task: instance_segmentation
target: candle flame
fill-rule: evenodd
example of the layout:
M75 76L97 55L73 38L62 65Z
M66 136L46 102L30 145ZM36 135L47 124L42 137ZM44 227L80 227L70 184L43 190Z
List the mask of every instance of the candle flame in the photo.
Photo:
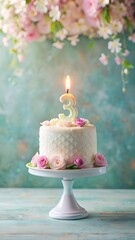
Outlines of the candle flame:
M66 92L68 93L70 89L70 79L69 74L66 79Z

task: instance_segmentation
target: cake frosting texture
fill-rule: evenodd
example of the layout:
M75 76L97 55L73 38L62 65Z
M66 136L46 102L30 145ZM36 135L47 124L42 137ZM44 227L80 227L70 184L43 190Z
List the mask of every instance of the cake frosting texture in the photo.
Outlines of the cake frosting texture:
M78 157L82 159L83 161L83 167L92 167L93 165L94 157L97 152L97 144L96 131L96 127L93 125L89 124L88 126L80 127L72 127L46 126L44 125L40 127L39 134L39 152L40 156L45 156L47 157L49 163L49 159L51 159L55 156L61 156L65 159L66 165L66 166L71 165L73 164L75 159Z

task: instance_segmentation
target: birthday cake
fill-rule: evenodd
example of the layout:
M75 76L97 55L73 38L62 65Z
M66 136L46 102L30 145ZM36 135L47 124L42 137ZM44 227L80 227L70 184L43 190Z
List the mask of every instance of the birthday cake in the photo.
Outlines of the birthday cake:
M64 94L60 97L60 102L64 102L69 103L63 105L64 110L68 110L70 114L67 117L63 114L59 114L58 118L54 118L49 121L43 121L39 130L39 151L32 158L31 162L26 165L29 167L33 167L41 169L66 170L64 169L79 169L95 167L102 167L107 165L107 161L103 155L97 152L97 145L96 128L94 125L90 124L88 120L83 118L78 118L78 112L76 108L76 102L75 98L72 94L68 93Z

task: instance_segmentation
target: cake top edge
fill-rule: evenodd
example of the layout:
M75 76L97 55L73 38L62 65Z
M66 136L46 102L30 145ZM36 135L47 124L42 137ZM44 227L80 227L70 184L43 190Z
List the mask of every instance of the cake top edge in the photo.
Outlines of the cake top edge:
M42 126L49 127L64 127L73 128L80 127L78 128L83 127L91 127L95 125L91 124L90 124L89 120L84 118L80 118L70 119L67 120L63 119L54 118L50 120L46 120L41 123Z

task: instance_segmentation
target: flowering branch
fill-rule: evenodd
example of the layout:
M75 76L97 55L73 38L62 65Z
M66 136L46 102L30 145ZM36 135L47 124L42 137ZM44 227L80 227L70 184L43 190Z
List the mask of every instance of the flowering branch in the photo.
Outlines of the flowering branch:
M127 31L129 41L135 42L135 35L134 31L135 23L135 11L133 6L134 0L82 0L0 0L0 29L5 35L3 39L3 43L5 46L10 48L10 52L14 54L18 62L22 62L24 60L26 48L31 41L43 41L46 39L52 39L54 48L62 49L64 46L64 39L68 40L72 46L76 46L78 44L80 35L87 36L91 40L88 48L92 48L94 44L92 39L95 37L100 37L109 41L107 47L112 55L114 53L114 60L117 65L121 65L122 69L122 76L134 66L125 59L129 53L129 52L124 43L119 39L118 34ZM103 53L99 59L102 64L107 65L110 57ZM125 82L123 88L125 90Z

